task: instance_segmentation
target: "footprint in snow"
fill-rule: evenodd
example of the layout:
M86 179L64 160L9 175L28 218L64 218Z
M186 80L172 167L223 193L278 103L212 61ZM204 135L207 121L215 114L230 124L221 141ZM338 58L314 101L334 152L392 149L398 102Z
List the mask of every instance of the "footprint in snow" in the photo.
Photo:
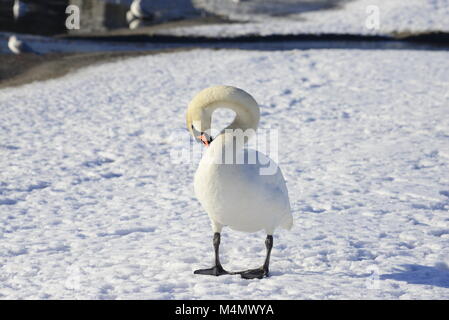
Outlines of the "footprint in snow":
M102 177L108 179L121 177L123 175L118 173L114 173L110 172L112 173L101 174Z
M0 199L0 205L13 205L17 204L18 201L14 199L11 199L8 198L4 199Z
M124 236L128 235L132 233L141 232L146 233L150 233L155 231L155 228L153 227L139 227L137 228L123 229L119 229L110 233L98 233L97 235L101 237L112 236Z
M449 191L445 190L443 190L438 193L444 196L449 198Z
M39 182L35 184L32 184L27 187L25 191L30 192L34 190L38 190L46 188L51 185L50 184L49 182L42 181L44 182Z
M97 159L91 160L83 162L82 165L86 167L91 168L104 165L105 164L114 162L114 160L107 158L99 158Z

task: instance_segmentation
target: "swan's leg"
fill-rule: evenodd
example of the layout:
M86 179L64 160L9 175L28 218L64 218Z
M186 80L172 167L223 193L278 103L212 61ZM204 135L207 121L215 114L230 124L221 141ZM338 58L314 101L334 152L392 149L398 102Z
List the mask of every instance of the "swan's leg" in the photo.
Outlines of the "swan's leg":
M213 242L215 254L215 264L212 268L195 270L194 273L195 274L211 275L218 276L230 273L225 270L224 270L220 262L219 257L219 251L220 239L221 237L219 232L214 232Z
M242 278L247 279L252 279L256 278L261 279L265 276L268 276L269 272L269 264L271 252L273 245L273 236L268 234L265 243L267 251L265 261L262 267L255 269L239 272L240 273Z

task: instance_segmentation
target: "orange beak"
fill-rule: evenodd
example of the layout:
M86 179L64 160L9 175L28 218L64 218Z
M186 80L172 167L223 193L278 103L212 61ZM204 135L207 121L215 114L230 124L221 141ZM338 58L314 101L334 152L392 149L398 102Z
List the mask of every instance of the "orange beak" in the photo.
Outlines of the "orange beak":
M201 135L197 137L207 148L210 144L210 143L208 139L205 135Z
M196 138L199 142L200 141L207 147L210 145L213 140L213 138L206 133L195 129L193 125L191 127L193 134Z

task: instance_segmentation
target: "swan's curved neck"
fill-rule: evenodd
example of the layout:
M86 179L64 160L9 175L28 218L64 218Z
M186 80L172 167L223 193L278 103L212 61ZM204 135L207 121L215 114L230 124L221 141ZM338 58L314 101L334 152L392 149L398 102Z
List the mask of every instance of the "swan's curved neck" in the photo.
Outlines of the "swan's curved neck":
M221 108L225 108L234 111L235 115L234 119L226 128L222 129L214 140L220 141L223 143L228 143L232 140L232 136L239 138L239 136L244 136L246 142L250 137L254 135L257 129L259 119L258 115L254 112L248 107L244 105L235 103L223 102L217 102L209 105L205 110L207 113L206 118L211 119L213 113L216 109Z
M230 132L243 133L246 142L250 136L254 135L257 129L260 116L259 106L252 96L240 89L229 86L215 86L203 90L194 97L189 105L186 119L188 128L193 136L197 139L197 132L210 134L212 114L216 109L221 108L229 109L235 112L235 117L231 124L222 130L211 144L212 145L227 143L234 139L226 139L230 134Z

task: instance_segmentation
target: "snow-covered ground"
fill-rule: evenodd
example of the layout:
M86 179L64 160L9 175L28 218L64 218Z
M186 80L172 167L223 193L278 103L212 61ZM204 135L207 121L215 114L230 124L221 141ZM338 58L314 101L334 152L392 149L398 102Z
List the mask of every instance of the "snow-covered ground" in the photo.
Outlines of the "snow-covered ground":
M333 50L283 51L196 50L160 55L153 55L90 67L62 78L0 90L0 298L181 299L206 298L243 299L320 299L365 298L404 299L408 298L449 299L449 93L448 52ZM174 163L171 152L179 149L187 132L184 127L186 106L196 92L213 84L228 84L244 88L258 100L262 109L261 129L272 127L280 129L279 160L287 180L295 221L292 231L275 233L270 279L248 281L236 276L211 277L192 275L194 269L210 266L213 258L211 232L207 216L194 197L192 179L197 163ZM265 256L264 233L246 234L224 229L221 249L223 265L232 271L260 265Z
M225 36L252 35L336 33L341 34L389 34L397 32L416 33L435 31L442 31L449 32L449 0L373 0L327 1L329 3L336 3L337 7L326 10L310 10L314 3L318 6L326 3L326 1L304 0L306 1L290 0L248 0L244 1L226 0L193 0L197 7L206 9L207 11L239 21L248 21L243 23L189 26L158 31L157 33L182 35ZM379 18L378 28L370 22L377 14ZM272 16L273 12L282 14Z

